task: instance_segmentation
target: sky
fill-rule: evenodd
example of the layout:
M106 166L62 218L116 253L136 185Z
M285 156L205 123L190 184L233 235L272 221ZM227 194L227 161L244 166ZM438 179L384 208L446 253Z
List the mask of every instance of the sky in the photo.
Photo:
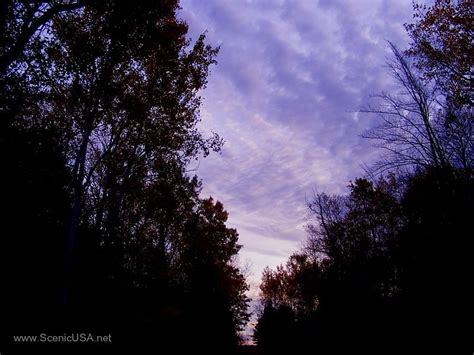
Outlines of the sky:
M315 191L337 194L345 193L350 181L365 174L362 165L374 162L379 153L370 142L360 137L363 132L377 124L377 118L358 113L359 109L372 101L371 95L397 89L384 64L390 55L387 39L404 50L410 42L402 24L412 21L412 0L182 0L179 15L189 26L188 37L195 41L206 30L208 44L220 47L216 66L212 67L207 88L202 92L201 127L204 132L215 131L226 141L221 153L202 159L196 168L197 174L203 181L202 197L212 196L222 202L229 213L228 226L238 229L241 248L240 263L247 268L252 297L256 297L263 267L284 263L292 253L302 246L306 236L305 229L309 217L306 204Z

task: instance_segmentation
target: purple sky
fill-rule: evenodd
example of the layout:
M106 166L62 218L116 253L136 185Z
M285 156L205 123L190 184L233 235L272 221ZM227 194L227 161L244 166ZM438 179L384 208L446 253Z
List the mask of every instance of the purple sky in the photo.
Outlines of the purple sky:
M304 226L307 222L306 198L310 198L314 189L331 193L343 193L350 180L363 174L361 165L373 161L378 152L359 135L375 124L376 118L356 113L359 108L370 101L370 94L393 90L393 83L383 63L390 54L386 39L403 48L409 43L402 23L412 22L412 2L408 0L211 0L183 0L180 15L189 25L189 37L194 40L206 30L209 44L221 46L217 66L213 66L207 89L203 92L204 104L201 111L202 130L218 132L227 141L221 154L214 154L200 162L197 173L203 180L203 197L211 195L222 202L230 214L228 225L237 228L243 248L240 254L240 263L250 265L249 280L256 295L262 271L266 265L273 267L286 261L290 254L300 247L305 238Z

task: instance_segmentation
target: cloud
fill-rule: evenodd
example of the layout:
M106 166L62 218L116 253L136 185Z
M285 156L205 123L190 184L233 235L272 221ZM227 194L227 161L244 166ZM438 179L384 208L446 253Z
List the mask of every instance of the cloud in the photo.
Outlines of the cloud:
M314 188L331 193L343 193L350 180L363 174L361 164L372 162L377 154L359 135L374 124L374 118L356 114L357 110L369 100L370 95L393 88L393 83L383 65L389 54L386 39L403 47L408 42L402 24L411 20L411 3L394 0L365 0L351 1L245 0L183 0L180 16L189 23L189 36L195 39L207 29L207 39L213 46L221 45L217 66L212 69L208 87L202 94L205 99L202 111L202 129L216 131L227 141L221 154L211 156L201 162L197 173L203 180L203 196L211 195L223 202L230 214L229 225L238 229L243 247L240 258L250 260L252 267L250 281L256 285L266 264L273 266L285 262L291 253L300 247L305 237L304 226L307 215L305 199L310 197Z

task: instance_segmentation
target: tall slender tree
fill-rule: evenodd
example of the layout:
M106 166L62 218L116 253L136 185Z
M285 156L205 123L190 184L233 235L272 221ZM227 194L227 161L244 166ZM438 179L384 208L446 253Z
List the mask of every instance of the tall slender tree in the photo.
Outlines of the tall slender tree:
M63 300L68 306L60 310L60 317L73 326L93 321L130 334L119 341L137 344L142 340L156 345L158 333L175 340L180 336L180 323L186 323L181 336L196 347L209 332L217 334L216 353L228 351L237 344L237 334L248 319L245 280L237 265L236 256L240 249L236 231L226 227L227 213L220 202L200 199L201 182L187 170L191 162L221 148L223 142L217 134L206 136L199 128L200 91L205 88L210 66L215 63L218 49L207 45L204 34L193 42L186 38L187 25L177 18L178 1L132 2L106 1L10 1L5 3L1 18L5 31L2 38L1 59L2 111L9 119L2 122L1 156L11 174L2 181L2 191L16 183L14 191L25 190L25 196L16 203L13 190L6 201L13 206L11 224L21 221L40 227L38 237L32 229L25 228L13 242L5 244L12 260L23 254L35 255L26 243L27 253L22 252L19 240L34 240L39 252L51 249L44 257L54 254L54 280L46 289L56 289L63 280ZM42 186L51 197L36 205L21 215L19 205L28 205ZM24 272L12 271L12 280L27 273L42 256L20 260ZM17 294L25 295L17 301L26 302L34 289L29 277ZM58 250L64 244L65 248L63 268L57 265ZM64 310L85 306L83 312L62 314ZM52 311L48 320L53 323L59 320ZM6 150L13 147L16 155L9 157ZM51 299L56 305L58 300L45 291ZM44 217L49 223L36 223ZM12 283L12 290L18 289L18 283ZM47 176L49 185L41 181ZM36 174L45 169L47 174Z

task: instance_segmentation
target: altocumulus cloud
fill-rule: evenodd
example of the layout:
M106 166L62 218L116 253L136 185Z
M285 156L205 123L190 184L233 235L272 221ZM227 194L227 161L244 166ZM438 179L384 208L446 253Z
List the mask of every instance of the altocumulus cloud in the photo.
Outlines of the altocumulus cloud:
M221 46L217 66L213 67L208 86L202 94L205 99L201 114L203 131L214 130L226 140L222 153L202 160L197 173L204 181L203 197L210 195L222 201L230 214L229 225L238 229L243 247L241 254L242 261L249 262L254 295L263 267L283 263L305 238L304 226L307 218L305 199L311 196L314 188L331 193L342 193L351 179L364 174L361 165L373 161L377 153L359 135L374 124L374 118L356 114L357 110L369 100L370 95L393 88L393 83L383 65L389 54L386 39L402 47L408 42L402 23L411 21L411 0L322 0L316 1L260 0L183 0L180 15L189 25L189 36L194 39L206 30L208 41L215 46Z

